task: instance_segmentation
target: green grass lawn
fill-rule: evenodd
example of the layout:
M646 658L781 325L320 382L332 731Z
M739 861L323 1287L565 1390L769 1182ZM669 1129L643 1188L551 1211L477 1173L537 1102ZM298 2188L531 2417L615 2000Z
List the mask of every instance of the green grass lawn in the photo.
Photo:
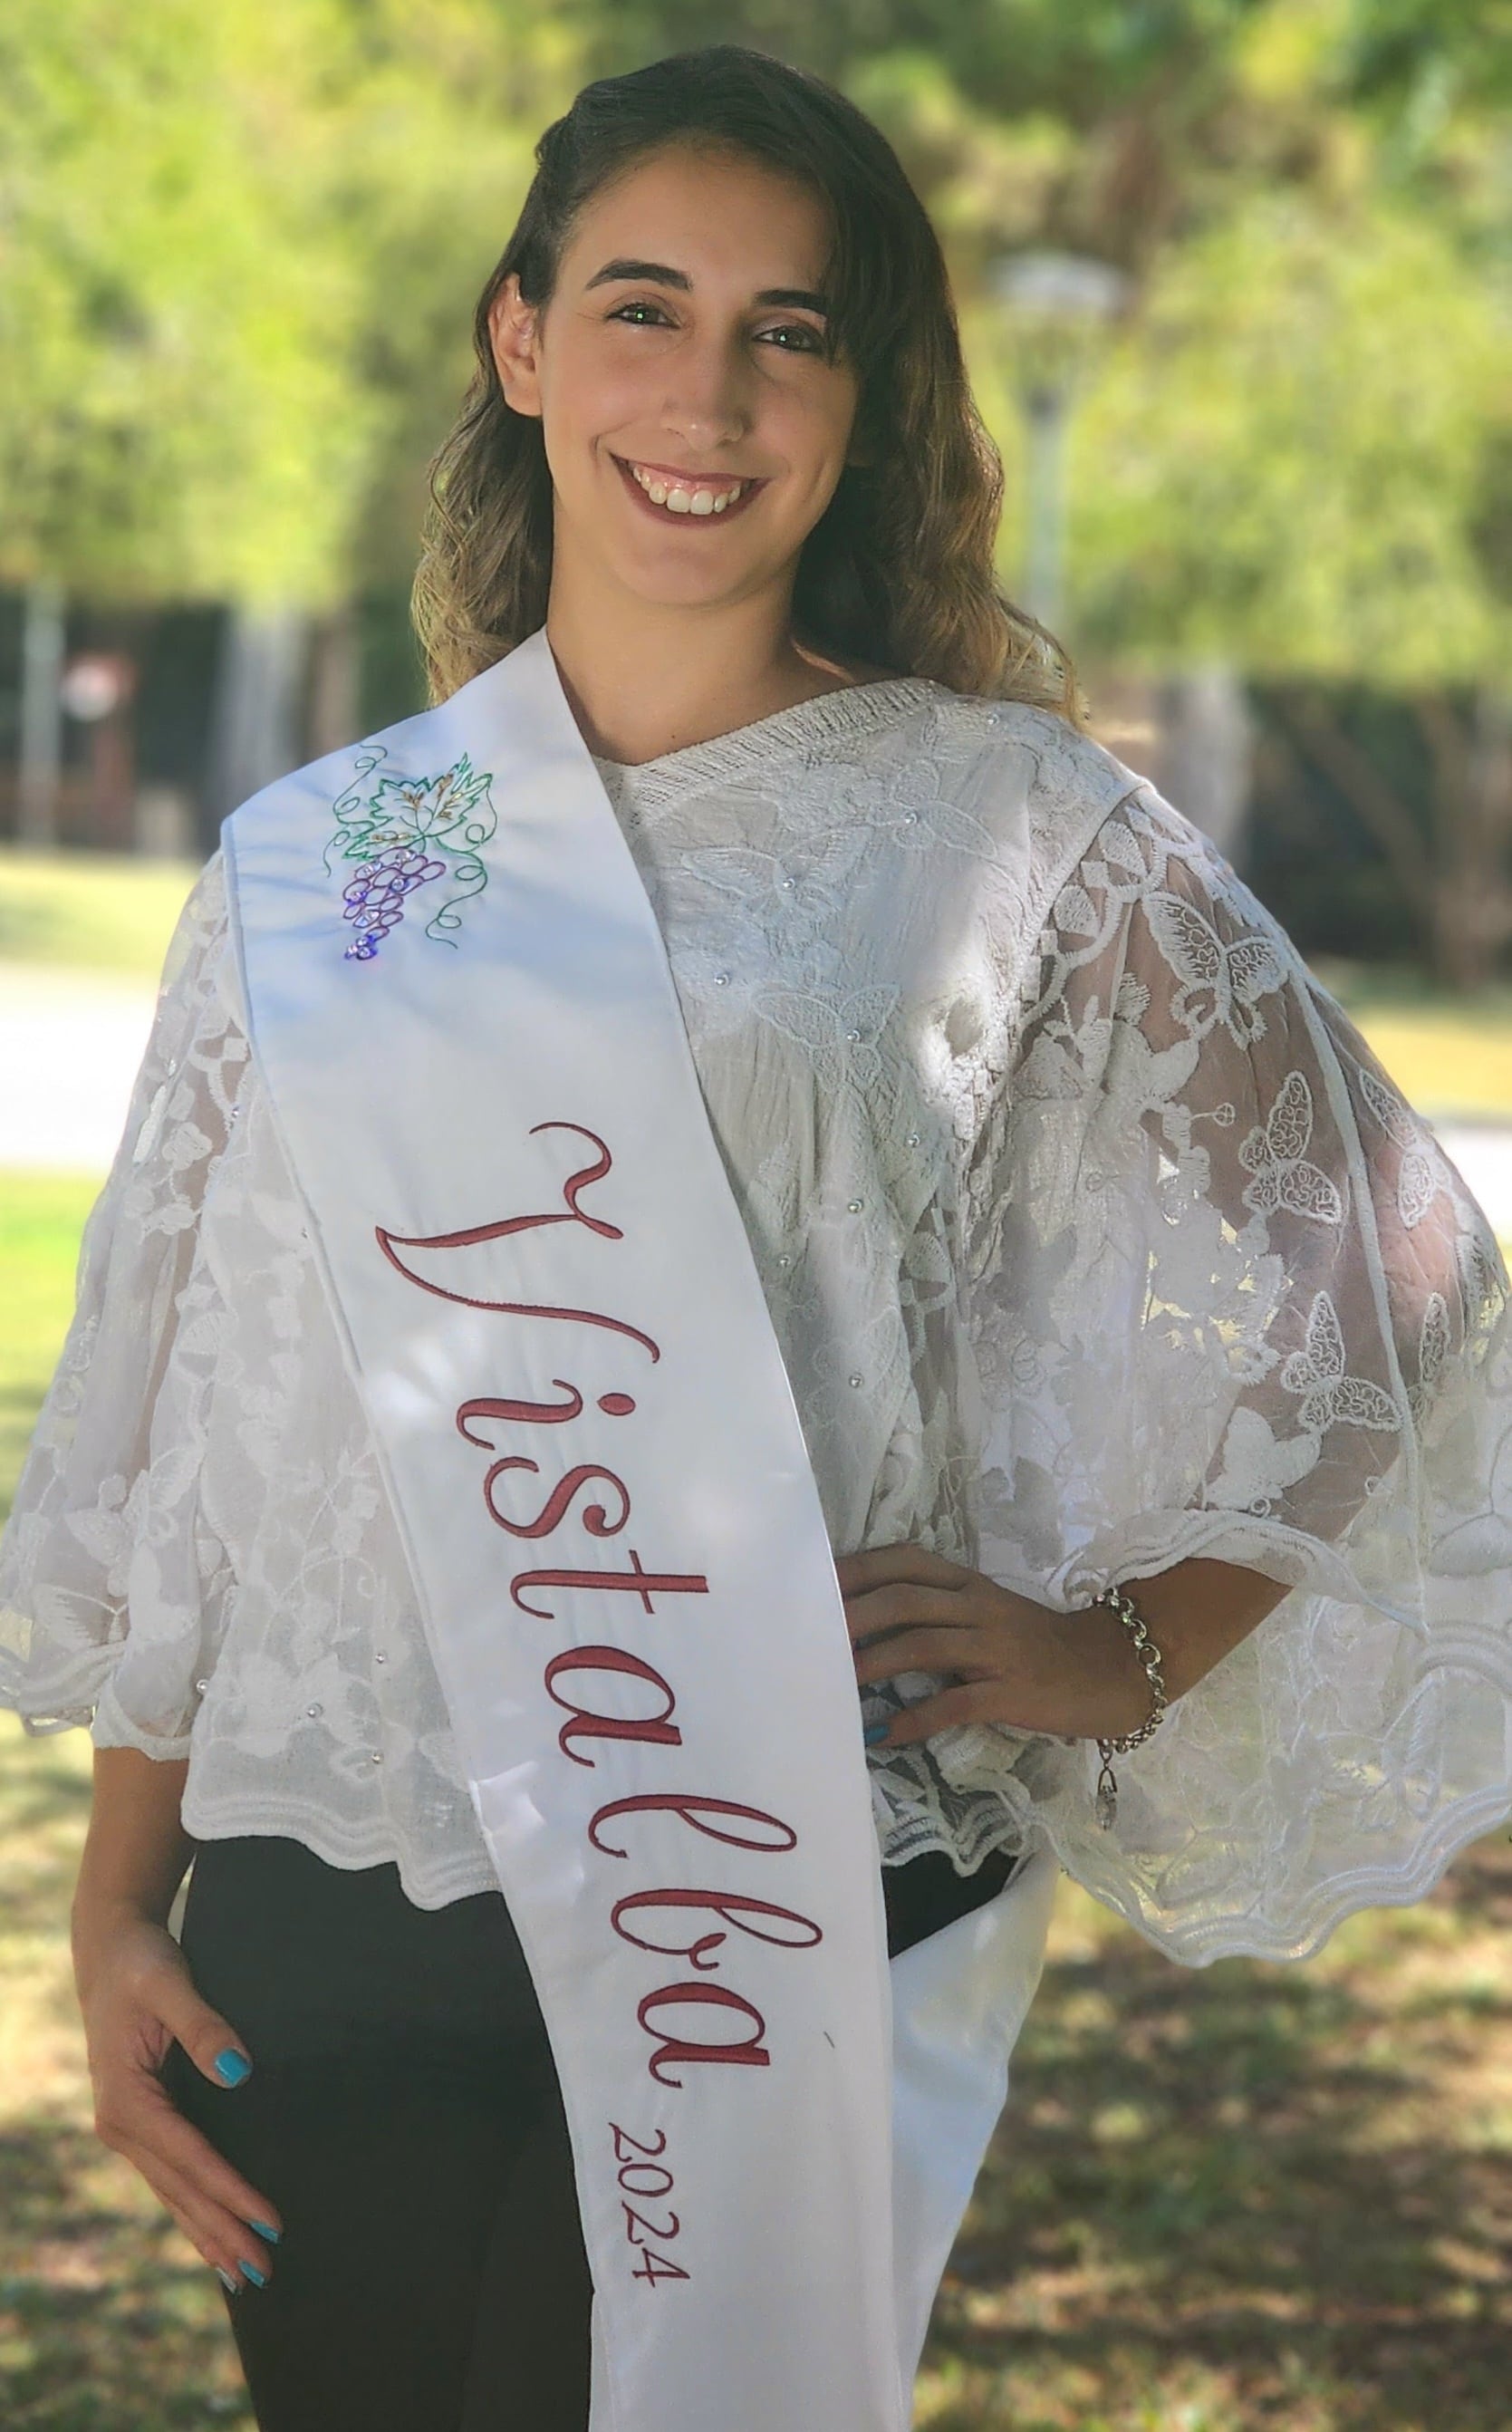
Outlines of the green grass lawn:
M210 2424L253 2425L216 2281L137 2174L95 2140L68 1954L67 1910L89 1805L89 1748L82 1731L26 1741L9 1716L0 1727L0 2421L8 2432L191 2432Z
M170 2428L251 2424L217 2283L137 2174L95 2141L69 1959L66 1914L88 1810L90 1746L82 1731L28 1739L11 1715L0 1715L0 2424L8 2432L163 2432ZM92 1180L0 1175L0 1507L8 1510L24 1446L71 1311L79 1234L97 1188Z
M157 980L176 920L196 870L193 863L81 853L28 853L0 844L0 961L47 964L116 976L126 975Z
M1512 1852L1501 1833L1464 1855L1434 1897L1414 1910L1362 1915L1304 1968L1231 1962L1199 1972L1173 1968L1073 1886L1063 1885L1046 1982L1016 2056L1011 2105L944 2286L919 2390L919 2432L1507 2432L1512 2314ZM216 2283L133 2172L94 2142L67 1953L66 1909L87 1813L89 1748L82 1731L32 1740L0 1716L0 2418L10 2432L160 2432L217 2423L250 2425ZM68 1316L76 1238L93 1186L12 1175L0 1191L0 1377L8 1478Z
M80 1234L98 1188L92 1178L0 1174L0 1519L8 1512L15 1477L72 1309Z
M1496 985L1465 998L1449 998L1414 974L1389 972L1319 956L1312 966L1323 985L1336 996L1411 1104L1434 1115L1512 1116L1512 987Z

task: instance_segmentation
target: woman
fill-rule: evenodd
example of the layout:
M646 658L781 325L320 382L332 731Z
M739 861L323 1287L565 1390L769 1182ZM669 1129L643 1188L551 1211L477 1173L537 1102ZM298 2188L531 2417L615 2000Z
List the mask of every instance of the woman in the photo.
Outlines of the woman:
M1206 840L1086 736L1065 655L993 586L998 470L970 407L937 244L882 138L829 88L752 53L718 48L590 87L541 142L535 185L478 310L479 374L442 456L415 605L437 707L246 805L187 907L119 1159L87 1234L79 1306L6 1540L6 1700L42 1726L93 1721L97 1787L73 1924L99 2120L220 2275L261 2425L583 2427L673 2425L901 2427L924 2317L1034 1985L1056 1860L1179 1959L1308 1953L1351 1908L1421 1896L1454 1850L1506 1811L1506 1275L1482 1213L1338 1008ZM192 1857L181 1949L165 1921Z

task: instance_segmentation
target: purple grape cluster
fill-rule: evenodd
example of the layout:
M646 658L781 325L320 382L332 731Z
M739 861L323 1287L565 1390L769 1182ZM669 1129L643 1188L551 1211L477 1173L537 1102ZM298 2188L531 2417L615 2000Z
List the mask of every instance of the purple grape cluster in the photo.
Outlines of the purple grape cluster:
M370 960L376 955L381 941L403 917L405 900L412 889L429 879L445 874L445 864L428 857L411 844L395 844L359 867L344 892L344 919L353 924L355 935L345 950L345 959Z

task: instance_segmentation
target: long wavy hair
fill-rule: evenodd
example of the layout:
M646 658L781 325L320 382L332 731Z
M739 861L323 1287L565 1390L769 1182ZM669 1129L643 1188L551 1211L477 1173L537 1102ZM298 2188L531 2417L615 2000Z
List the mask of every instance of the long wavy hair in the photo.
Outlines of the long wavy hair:
M858 391L853 456L800 552L792 607L795 636L820 655L932 678L957 691L1026 701L1083 725L1085 714L1072 660L1053 635L1003 594L992 558L1002 494L1002 464L971 398L946 265L932 224L890 144L868 118L824 80L747 47L719 44L686 52L589 84L536 144L537 168L517 224L478 302L473 328L478 363L455 425L429 464L429 502L411 608L434 702L445 699L545 623L552 563L552 488L539 417L517 414L503 397L490 344L489 311L511 273L529 306L548 304L564 245L585 203L639 160L676 143L748 158L809 186L827 209L831 229L829 346L855 369Z

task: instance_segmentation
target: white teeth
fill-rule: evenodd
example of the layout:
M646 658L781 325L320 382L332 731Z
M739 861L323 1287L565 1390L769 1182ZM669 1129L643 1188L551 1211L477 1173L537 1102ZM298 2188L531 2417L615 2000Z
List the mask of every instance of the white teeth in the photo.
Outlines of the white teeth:
M723 513L739 498L747 485L745 481L737 481L725 491L715 493L702 488L690 489L635 465L630 465L632 476L654 504L667 506L672 512L704 516Z

